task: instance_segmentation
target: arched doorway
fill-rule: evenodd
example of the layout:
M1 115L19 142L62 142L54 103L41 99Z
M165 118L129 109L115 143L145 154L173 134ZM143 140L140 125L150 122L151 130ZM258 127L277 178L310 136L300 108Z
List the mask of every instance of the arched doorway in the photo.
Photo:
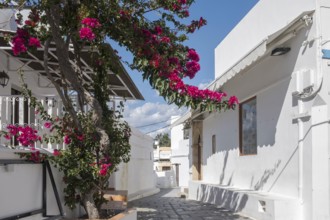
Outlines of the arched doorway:
M202 174L203 153L202 127L202 124L199 120L198 122L194 122L192 128L192 141L193 139L192 148L192 180L201 180L203 179Z

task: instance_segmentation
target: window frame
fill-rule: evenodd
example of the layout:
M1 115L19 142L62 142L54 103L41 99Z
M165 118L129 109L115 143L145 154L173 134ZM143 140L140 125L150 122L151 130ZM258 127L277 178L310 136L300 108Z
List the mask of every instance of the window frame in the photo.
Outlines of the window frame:
M254 156L258 154L258 150L257 135L258 131L257 126L257 96L253 96L255 97L252 97L239 104L239 155L242 156ZM244 105L252 101L255 100L255 118L254 116L255 124L255 149L256 147L255 152L257 153L244 153L243 150L243 109L244 111L243 105Z

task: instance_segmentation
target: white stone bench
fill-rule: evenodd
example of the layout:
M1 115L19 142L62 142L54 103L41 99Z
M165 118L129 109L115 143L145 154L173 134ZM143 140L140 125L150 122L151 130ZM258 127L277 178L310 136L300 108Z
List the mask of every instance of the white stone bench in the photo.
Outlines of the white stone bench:
M188 199L195 200L218 205L219 207L227 209L260 220L299 220L300 206L298 198L293 198L252 190L241 189L205 183L198 181L189 181L189 195Z

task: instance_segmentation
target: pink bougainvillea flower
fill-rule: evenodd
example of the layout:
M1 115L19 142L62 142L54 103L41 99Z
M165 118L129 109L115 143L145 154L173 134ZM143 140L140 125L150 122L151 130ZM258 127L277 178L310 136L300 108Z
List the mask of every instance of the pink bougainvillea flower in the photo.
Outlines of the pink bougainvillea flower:
M84 139L84 135L83 134L81 135L77 135L77 139L80 141L83 141Z
M31 155L30 160L34 162L40 162L41 161L40 158L40 151L37 150L37 151L32 152Z
M155 30L156 34L158 35L162 34L162 28L160 26L156 26L154 30Z
M195 61L189 61L191 62L187 62L186 65L187 70L185 75L189 77L190 79L194 78L194 77L196 74L200 69L200 67L199 63L198 63Z
M229 108L230 107L231 107L236 104L239 104L238 98L235 96L231 96L228 101Z
M36 142L41 140L41 137L37 135L37 130L36 130L29 126L25 126L27 127L18 127L19 134L17 138L18 142L24 146L31 146L31 148L34 144Z
M198 28L202 27L202 26L206 25L207 21L206 23L206 20L202 17L201 16L198 22Z
M52 124L51 122L45 122L44 125L44 127L48 129L51 128Z
M101 176L105 176L107 173L108 168L111 166L111 163L106 163L108 164L103 164L102 163L101 168L99 172L99 173Z
M27 51L27 46L26 48L25 43L23 39L19 37L14 37L12 41L13 47L12 45L13 54L16 56Z
M34 37L30 37L29 40L29 46L33 47L37 47L37 48L41 47L41 45L39 39Z
M16 32L16 36L20 38L26 39L29 38L29 34L27 30L26 29L18 28Z
M36 23L35 22L30 20L27 20L23 23L25 23L25 25L33 27L37 26L36 25Z
M70 137L66 135L65 137L64 135L64 143L68 145L71 143L71 138Z
M82 39L86 39L90 41L94 40L95 39L95 35L89 27L84 27L82 28L81 28L79 32L81 40Z
M193 49L189 49L188 52L187 57L193 61L199 62L198 61L200 60L199 56L195 50Z
M7 128L9 131L10 135L11 135L15 136L18 132L19 130L17 129L19 128L14 125L8 125Z
M100 175L102 176L106 176L107 172L107 169L101 169L99 172Z
M170 43L170 38L168 37L162 37L160 41L160 42L165 43Z
M101 25L98 20L99 19L93 18L85 17L87 18L85 18L80 22L83 24L87 26L88 27L93 28L97 28L101 27Z
M10 140L11 139L11 135L9 134L5 134L4 137L5 139Z
M56 149L54 149L53 154L55 156L60 156L61 155L61 151L60 151Z

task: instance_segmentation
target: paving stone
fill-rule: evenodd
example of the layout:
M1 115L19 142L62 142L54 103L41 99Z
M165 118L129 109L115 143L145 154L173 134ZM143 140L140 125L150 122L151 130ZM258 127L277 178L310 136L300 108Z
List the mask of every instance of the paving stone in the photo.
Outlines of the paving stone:
M180 197L180 191L177 187L173 189L161 189L159 193L151 196L128 202L128 207L136 207L138 212L138 220L173 220L177 219L182 220L245 220L250 220L249 218L241 216L235 213L220 208L215 205L203 203L198 201L186 200Z

